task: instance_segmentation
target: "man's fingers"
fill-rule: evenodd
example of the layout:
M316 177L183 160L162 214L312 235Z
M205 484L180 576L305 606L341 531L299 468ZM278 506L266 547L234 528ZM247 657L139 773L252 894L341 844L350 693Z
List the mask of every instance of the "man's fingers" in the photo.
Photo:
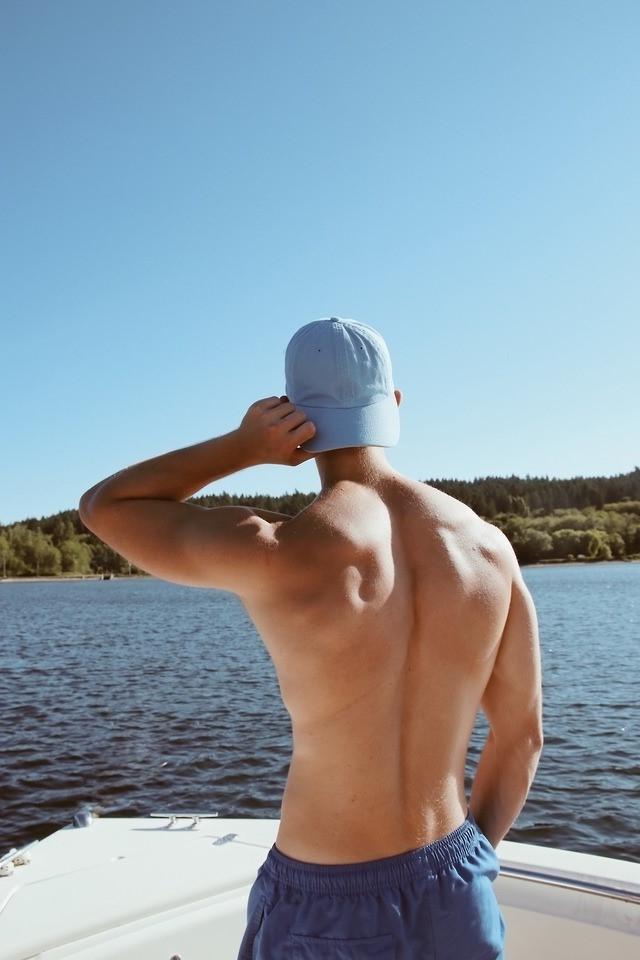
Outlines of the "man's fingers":
M271 422L276 422L281 419L283 419L296 410L295 406L289 402L284 402L280 401L279 406L271 409Z
M312 459L317 454L300 449L301 445L312 438L316 432L315 424L307 419L307 415L293 404L286 395L262 398L253 404L254 409L260 411L260 415L255 422L266 430L264 435L267 440L267 445L272 445L275 458L264 462L287 462L291 465L297 465ZM295 442L295 448L288 456L288 460L277 459L283 455L278 449L284 444L288 447L290 442Z
M301 425L290 431L292 438L296 439L296 443L299 445L314 436L317 431L313 422L305 419L305 420Z
M258 401L257 403L260 408L264 410L271 409L278 406L282 403L282 398L273 396Z
M282 425L290 431L307 421L306 413L295 409L282 418Z

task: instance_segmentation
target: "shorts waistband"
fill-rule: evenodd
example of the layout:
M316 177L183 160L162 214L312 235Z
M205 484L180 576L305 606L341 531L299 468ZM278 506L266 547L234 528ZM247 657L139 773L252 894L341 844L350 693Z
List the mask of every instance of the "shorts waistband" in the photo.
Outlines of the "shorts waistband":
M287 856L273 844L261 868L272 878L298 888L316 893L345 894L360 892L390 885L412 877L428 875L465 858L479 841L481 834L471 811L469 807L464 822L448 834L431 843L403 853L375 860L338 864L321 864L302 861Z

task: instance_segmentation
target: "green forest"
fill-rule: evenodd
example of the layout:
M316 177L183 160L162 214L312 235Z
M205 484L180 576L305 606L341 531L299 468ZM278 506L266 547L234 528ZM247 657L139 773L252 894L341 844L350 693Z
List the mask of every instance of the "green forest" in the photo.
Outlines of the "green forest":
M520 563L640 559L640 466L630 472L610 477L578 477L567 479L543 477L484 477L469 481L434 479L422 481L469 505L481 517L497 526L508 536ZM110 573L119 576L146 573L130 563L93 535L83 524L76 508L38 519L32 518L0 527L0 578L40 576L84 576ZM296 492L279 496L218 494L193 497L188 500L201 506L250 505L295 516L312 502L317 494Z

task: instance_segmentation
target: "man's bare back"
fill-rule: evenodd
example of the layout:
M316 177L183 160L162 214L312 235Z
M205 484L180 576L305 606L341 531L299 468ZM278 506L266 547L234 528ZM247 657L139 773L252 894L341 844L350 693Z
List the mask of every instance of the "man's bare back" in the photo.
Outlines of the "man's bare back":
M276 841L251 888L239 957L280 955L293 936L319 947L372 942L369 929L380 929L377 946L410 942L425 955L473 956L502 956L505 921L486 888L500 870L495 847L518 816L531 784L542 745L540 666L535 610L507 537L452 497L402 476L389 466L383 450L398 443L401 391L394 386L389 352L378 332L359 322L332 317L309 323L294 333L285 352L286 395L268 397L252 403L235 432L137 464L90 488L79 501L82 522L124 556L159 576L188 585L233 590L243 601L274 661L284 702L293 722L293 752ZM206 509L183 501L206 483L259 462L298 465L314 457L322 485L320 496L296 517L238 505ZM479 705L490 724L467 805L464 780L467 749ZM467 860L464 883L431 884L425 870ZM413 883L402 895L404 913L386 884L377 892L380 876ZM370 890L364 915L344 894L346 872L350 891ZM328 914L314 902L314 890L336 893L340 901ZM374 861L392 858L383 875Z
M502 533L455 498L391 470L365 484L343 479L326 487L307 509L292 519L273 524L276 541L268 590L242 598L273 660L284 704L292 720L293 751L276 842L282 853L307 862L344 863L388 857L433 842L463 823L467 810L464 781L466 752L480 702L493 668L509 610L513 576Z

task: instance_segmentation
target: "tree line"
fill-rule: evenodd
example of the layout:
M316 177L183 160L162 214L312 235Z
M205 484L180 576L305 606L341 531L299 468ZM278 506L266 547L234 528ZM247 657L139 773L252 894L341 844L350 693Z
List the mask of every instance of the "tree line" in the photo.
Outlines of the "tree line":
M487 477L466 481L436 478L423 481L464 502L482 517L500 528L508 537L521 564L543 561L640 559L640 466L629 473L610 477L577 477L566 479L543 477ZM115 552L84 526L76 508L38 519L32 518L0 527L0 577L87 575L109 572L118 575L146 573ZM295 491L277 496L263 494L237 495L224 492L194 497L187 501L206 507L247 505L295 516L309 505L318 494Z

